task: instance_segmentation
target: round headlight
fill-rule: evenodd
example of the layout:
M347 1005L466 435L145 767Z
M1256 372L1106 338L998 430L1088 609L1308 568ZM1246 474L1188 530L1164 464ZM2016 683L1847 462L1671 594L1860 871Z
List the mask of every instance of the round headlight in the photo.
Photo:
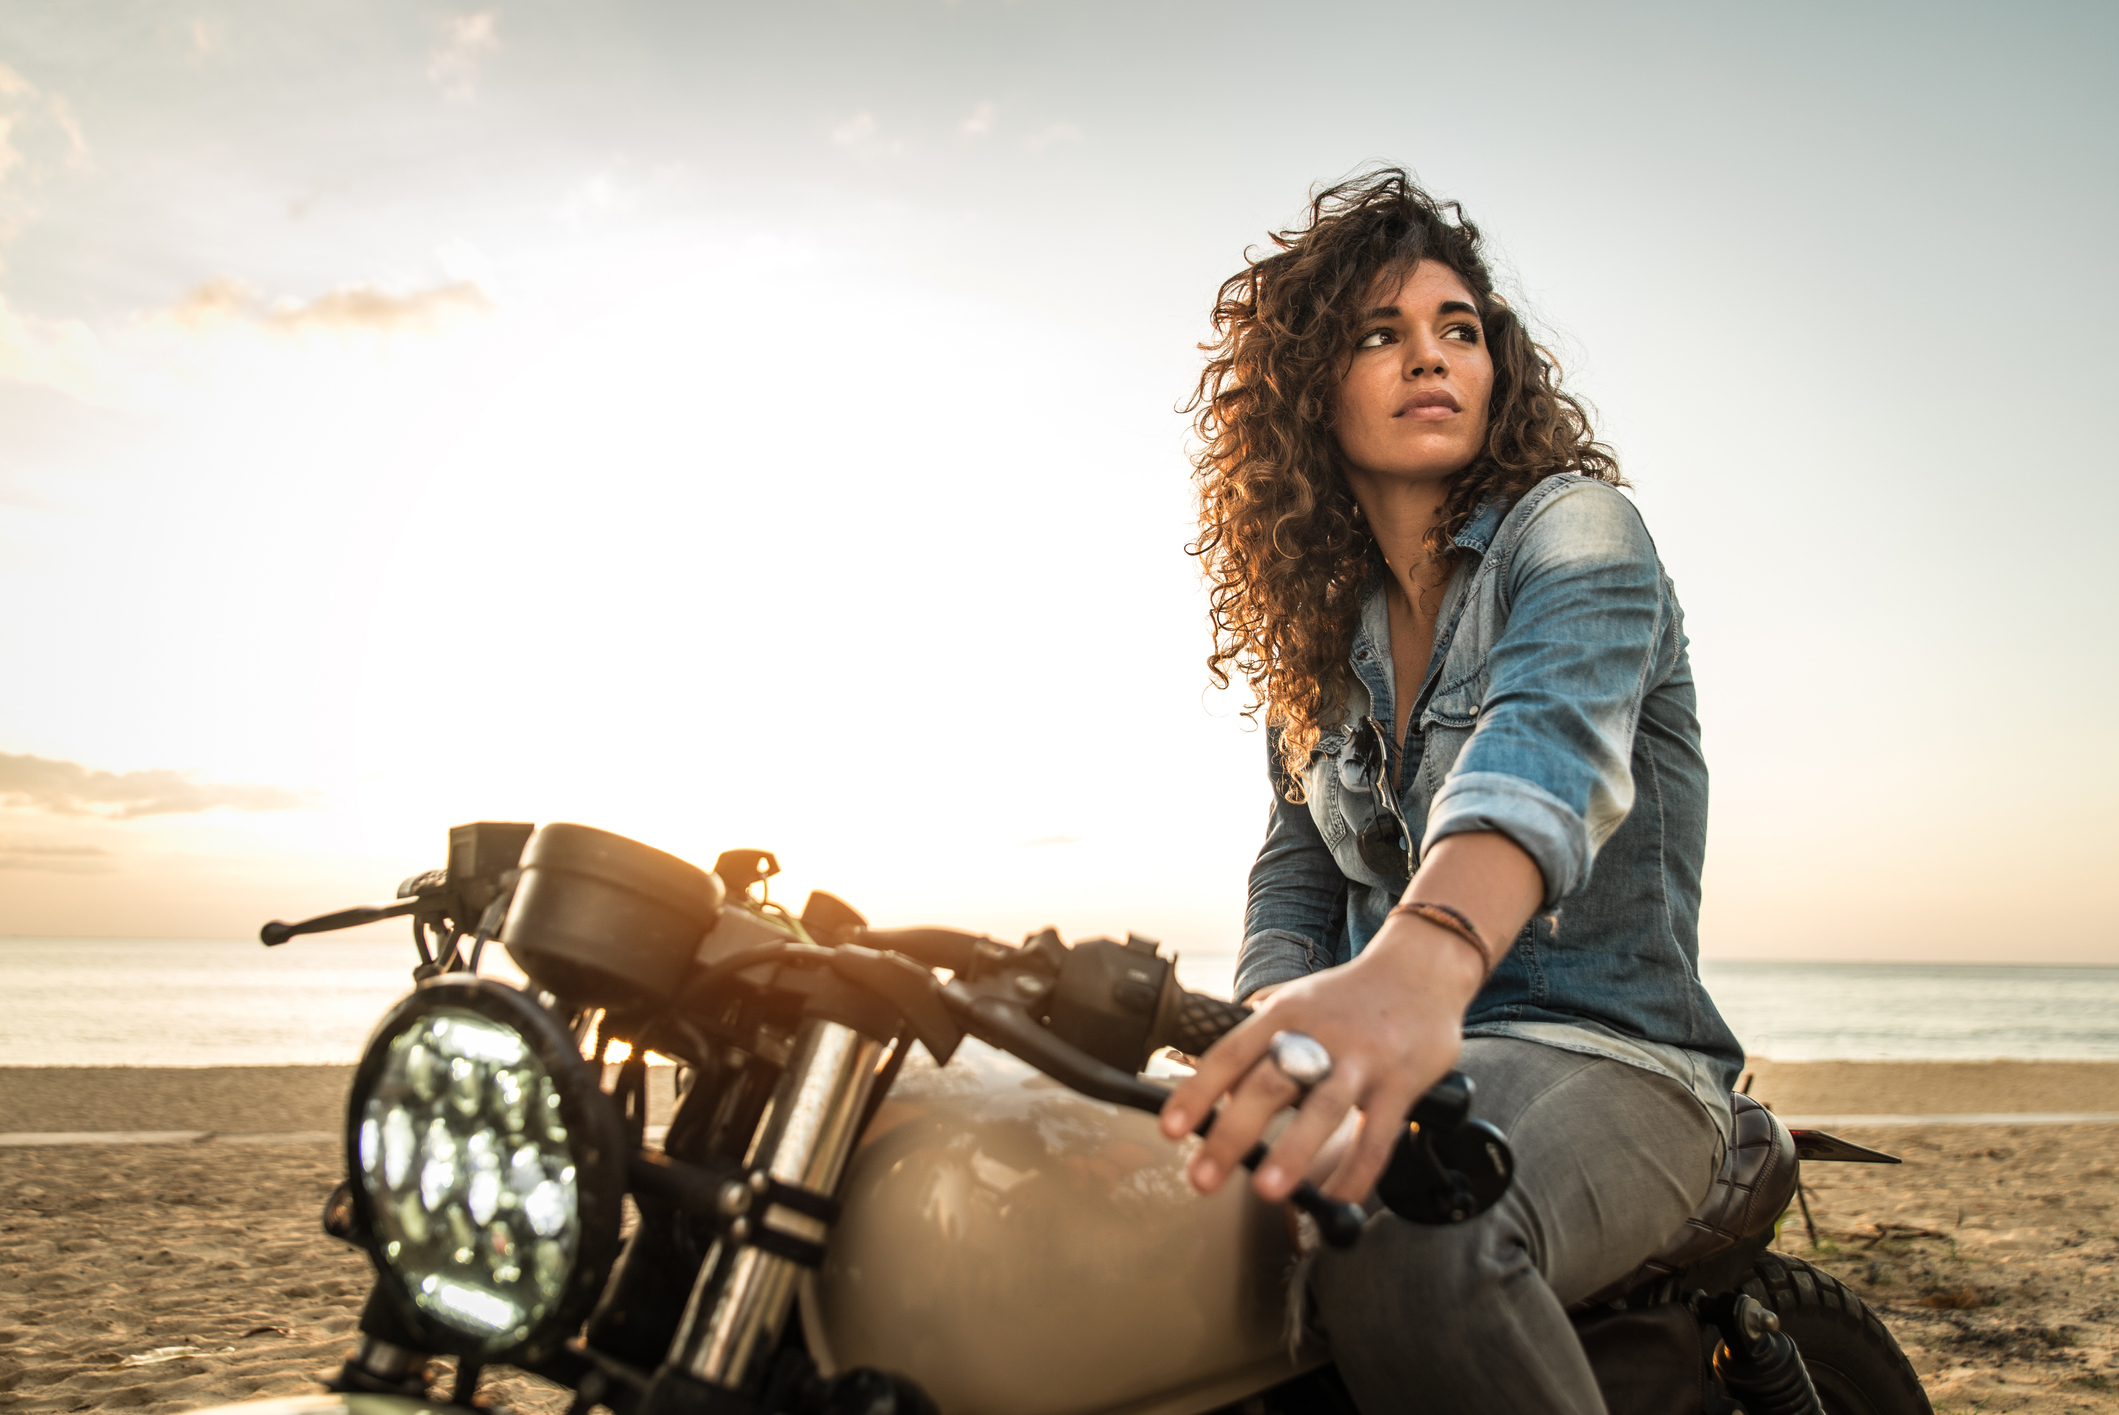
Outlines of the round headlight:
M381 1283L403 1318L442 1351L477 1360L536 1361L567 1340L601 1290L617 1247L625 1168L623 1129L614 1109L560 1021L526 993L493 980L457 977L433 979L394 1006L374 1033L354 1077L347 1113L347 1160L357 1217Z

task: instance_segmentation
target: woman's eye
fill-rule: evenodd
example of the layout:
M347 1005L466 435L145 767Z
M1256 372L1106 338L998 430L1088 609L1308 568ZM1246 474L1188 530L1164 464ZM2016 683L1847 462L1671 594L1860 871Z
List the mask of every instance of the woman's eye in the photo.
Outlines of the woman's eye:
M1445 333L1444 337L1451 338L1474 344L1480 342L1481 332L1477 325L1465 323L1451 326Z
M1382 347L1392 340L1389 331L1377 328L1362 336L1357 343L1357 349L1368 349Z

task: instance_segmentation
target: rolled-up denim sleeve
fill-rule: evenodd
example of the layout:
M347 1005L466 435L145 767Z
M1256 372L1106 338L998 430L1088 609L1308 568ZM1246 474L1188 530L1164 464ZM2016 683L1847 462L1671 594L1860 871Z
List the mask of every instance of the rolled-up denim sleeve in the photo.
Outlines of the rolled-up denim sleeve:
M1277 764L1277 734L1269 734L1269 771L1273 787L1273 805L1264 842L1250 873L1244 938L1238 961L1234 993L1239 1002L1266 985L1291 981L1328 965L1333 955L1329 931L1342 915L1346 881L1319 833L1307 805L1286 801L1287 782Z
M1490 830L1504 834L1529 853L1543 874L1546 908L1578 892L1588 881L1596 853L1633 806L1632 744L1644 697L1651 686L1674 607L1668 600L1653 544L1633 503L1605 484L1585 481L1565 489L1537 507L1507 573L1509 616L1488 660L1488 680L1476 727L1433 800L1423 838L1423 852L1452 834Z

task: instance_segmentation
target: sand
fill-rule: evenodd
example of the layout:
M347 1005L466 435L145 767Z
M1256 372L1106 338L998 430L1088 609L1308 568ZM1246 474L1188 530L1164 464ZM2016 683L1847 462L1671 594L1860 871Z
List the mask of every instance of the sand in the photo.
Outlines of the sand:
M32 1131L136 1131L201 1130L237 1133L338 1130L352 1066L305 1067L103 1068L0 1068L0 1133Z
M333 1145L203 1143L0 1147L0 1413L131 1409L152 1413L317 1389L312 1377L344 1356L370 1279L365 1258L322 1234L318 1209L340 1172ZM1903 1166L1811 1165L1805 1173L1819 1240L1813 1247L1798 1212L1783 1226L1780 1248L1829 1269L1874 1305L1906 1347L1940 1411L2119 1411L2119 1125L1925 1125L1843 1129L1848 1138L1905 1156ZM0 1069L0 1132L184 1130L226 1134L335 1131L349 1068ZM2119 1063L1759 1063L1752 1091L1789 1115L2119 1110ZM565 1394L528 1377L487 1384L501 1402L546 1415L565 1409Z
M1751 1091L1784 1115L1885 1114L1951 1114L1997 1112L2119 1112L2119 1061L1946 1061L1920 1062L1850 1061L1779 1063L1762 1059L1751 1062Z
M190 1068L0 1067L0 1135L21 1132L207 1131L227 1134L341 1131L345 1098L354 1070L352 1066L232 1067ZM650 1123L665 1124L673 1105L674 1067L650 1067Z
M1778 1247L1832 1272L1879 1312L1909 1354L1938 1411L2119 1411L2119 1125L1847 1128L1846 1137L1902 1156L1903 1166L1814 1164L1803 1172L1818 1241L1812 1244L1799 1210L1784 1221Z

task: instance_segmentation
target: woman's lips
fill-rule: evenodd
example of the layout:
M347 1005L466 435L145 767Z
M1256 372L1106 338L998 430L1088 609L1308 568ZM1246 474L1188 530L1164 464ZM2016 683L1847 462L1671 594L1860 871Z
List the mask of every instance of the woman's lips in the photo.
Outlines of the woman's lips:
M1394 417L1425 421L1445 420L1456 415L1461 409L1455 397L1445 391L1435 390L1414 395L1397 412Z

